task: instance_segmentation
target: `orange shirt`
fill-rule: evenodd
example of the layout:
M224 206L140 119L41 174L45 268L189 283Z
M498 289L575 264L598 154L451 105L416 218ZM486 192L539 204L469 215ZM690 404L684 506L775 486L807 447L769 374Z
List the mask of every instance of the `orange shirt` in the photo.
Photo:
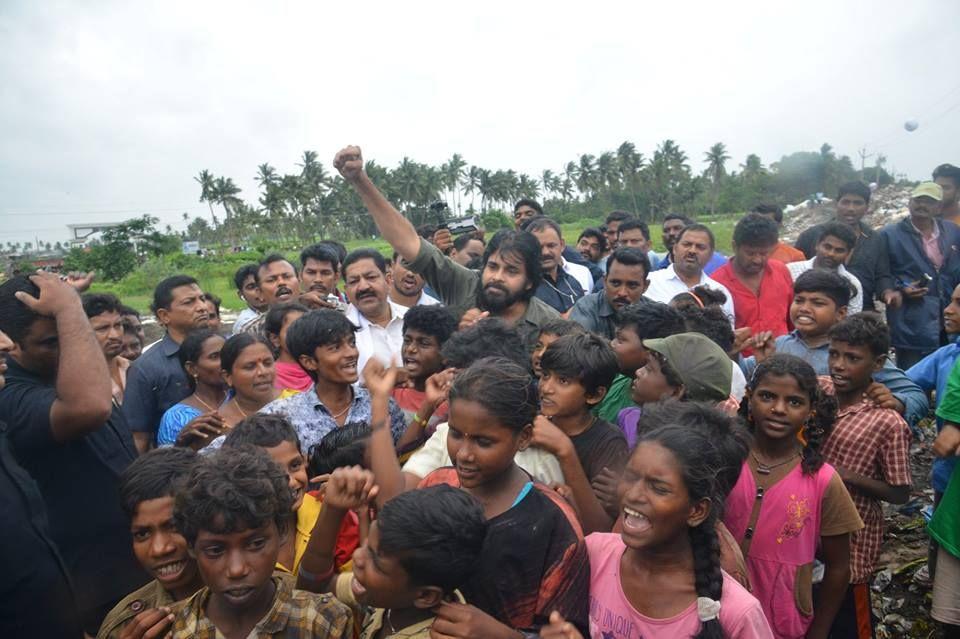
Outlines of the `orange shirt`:
M807 259L804 253L798 249L783 242L779 242L769 257L782 262L786 264L791 262L800 261Z

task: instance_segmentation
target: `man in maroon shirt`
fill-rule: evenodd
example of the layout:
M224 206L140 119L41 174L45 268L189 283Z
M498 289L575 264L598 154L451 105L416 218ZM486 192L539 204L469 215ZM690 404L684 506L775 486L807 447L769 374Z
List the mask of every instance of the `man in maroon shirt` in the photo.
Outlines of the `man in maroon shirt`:
M732 247L734 254L727 263L710 275L716 281L726 286L733 296L736 329L749 327L754 335L761 332L770 330L775 338L788 332L788 314L793 295L792 279L788 269L782 262L768 259L778 242L778 229L775 221L755 213L750 213L738 222L734 230Z

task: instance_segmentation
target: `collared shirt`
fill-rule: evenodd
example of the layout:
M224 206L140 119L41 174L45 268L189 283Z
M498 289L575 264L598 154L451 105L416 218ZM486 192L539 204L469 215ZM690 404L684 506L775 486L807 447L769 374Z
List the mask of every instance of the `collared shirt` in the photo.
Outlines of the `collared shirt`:
M119 380L114 378L111 373L111 378L112 394L114 402L118 405L122 405L128 370L131 365L131 361L120 356L115 356L114 361L117 367L117 371Z
M267 414L282 414L288 419L297 431L300 441L302 450L307 451L322 440L325 435L339 427L329 410L319 399L315 390L310 390L282 399L277 399L263 407L259 412ZM369 423L371 419L371 400L369 392L364 387L354 386L354 397L351 403L344 423L361 422ZM390 429L395 443L406 429L403 412L391 397L389 403Z
M703 269L705 273L712 276L715 271L727 263L727 258L719 252L715 251L710 259ZM672 264L672 252L667 252L666 254L656 267L656 270L664 269Z
M178 360L179 344L173 341L169 334L165 334L156 347L145 353L131 365L127 375L127 384L124 395L123 412L131 431L155 433L165 411L191 394L187 376Z
M886 386L894 397L905 406L903 418L911 425L926 417L929 409L925 391L887 358L883 368L873 374L874 381ZM829 376L829 341L817 346L809 346L797 330L775 339L775 352L797 356L810 364L818 375ZM740 365L747 380L751 379L757 366L754 355L741 359Z
M357 601L352 589L352 583L354 576L352 572L343 572L338 575L335 581L334 593L338 600L347 605L359 615L362 620L362 627L360 631L360 639L374 639L384 626L386 609L363 606ZM431 628L435 618L431 616L411 625L382 634L383 639L429 639ZM455 601L462 604L466 603L461 593L455 590L452 594Z
M0 637L80 637L82 633L67 568L51 535L45 503L37 484L16 461L12 453L6 424L0 423L0 535L0 563L4 575L0 583Z
M893 410L881 408L871 400L864 398L859 402L838 411L834 427L822 449L825 461L836 468L881 481L893 486L908 486L912 483L909 460L910 430L903 418ZM848 485L849 492L865 525L864 529L851 535L850 584L866 583L871 577L881 550L883 530L883 515L881 502ZM835 393L830 377L821 377L820 382L826 393Z
M574 305L568 318L582 325L586 330L597 334L609 339L613 339L615 332L615 325L614 321L616 314L615 309L610 305L604 290L583 296Z
M72 578L79 611L89 611L116 601L149 580L133 555L128 518L122 510L118 495L120 476L137 456L130 432L119 409L113 404L111 415L100 427L83 436L64 442L54 440L50 417L51 407L58 397L54 383L39 377L7 357L6 384L0 392L0 421L7 422L10 441L17 461L35 480L43 497L49 518L51 538L56 542Z
M359 353L358 364L358 370L363 371L368 360L375 355L385 366L389 366L391 362L395 362L399 365L402 361L403 331L403 319L408 308L387 299L390 308L391 318L385 327L372 323L352 304L348 306L345 312L346 318L361 329L356 332L356 342Z
M352 636L353 618L348 608L329 594L318 594L293 589L289 580L274 576L276 592L271 609L256 625L250 636L259 638L308 639L320 638L345 639ZM175 617L171 634L174 639L218 639L222 636L207 615L206 610L210 595L209 589L205 587L194 595L174 608Z
M931 233L927 234L920 230L911 219L910 224L920 237L924 252L928 259L934 264L937 269L941 268L943 264L943 255L940 249L939 244L940 233L939 226L935 223L932 224L933 229Z
M159 581L153 580L125 597L110 611L102 623L96 639L118 639L124 629L134 617L146 610L169 606L175 603L173 597L162 586Z
M674 297L680 294L689 292L697 286L702 286L722 292L727 297L722 306L724 312L733 323L735 316L735 307L732 294L727 287L701 272L699 281L690 287L676 274L675 265L671 264L664 269L652 272L648 276L649 284L644 296L654 301L669 304Z
M577 300L583 297L586 291L591 290L584 287L580 280L562 267L558 269L557 281L552 281L545 272L542 279L535 293L535 297L541 300L553 308L559 313L563 313L573 307Z
M858 235L855 248L846 265L849 271L857 277L863 287L863 309L874 310L874 298L885 290L895 288L894 282L891 276L889 254L886 242L880 234L862 221L858 225ZM801 233L794 245L808 257L814 257L816 250L816 244L822 232L823 223L809 228Z
M715 271L711 277L724 286L732 293L735 313L735 327L740 328L749 326L754 334L764 331L772 331L775 337L788 333L788 313L793 297L792 279L786 266L782 262L767 260L762 276L758 294L743 284L734 273L731 260Z
M443 303L449 307L456 317L460 317L469 309L477 306L478 291L481 283L480 273L463 267L444 255L431 242L421 241L419 252L415 259L407 264L407 268L421 275L437 294ZM559 313L537 297L533 297L528 300L527 307L522 317L515 325L528 348L532 349L539 334L539 327L546 322L559 317Z
M240 312L232 328L231 335L235 335L243 332L248 323L257 319L262 315L260 312L248 307Z
M937 399L936 416L936 424L938 432L942 429L945 420L960 424L960 369L955 369L955 364L960 357L960 344L957 340L957 336L953 336L955 341L939 349L926 357L906 371L906 375L927 393L935 390ZM931 471L932 479L931 483L935 491L942 493L946 491L951 475L957 463L957 456L952 456L948 458L934 457Z
M850 299L848 305L848 314L855 314L863 311L863 290L859 279L854 275L841 263L835 271L840 275L845 278L854 289L855 293ZM816 257L807 260L790 263L786 265L794 281L803 273L815 268L814 262Z
M802 251L787 244L781 241L776 246L773 252L770 254L769 259L774 259L782 262L786 264L806 259L805 255Z

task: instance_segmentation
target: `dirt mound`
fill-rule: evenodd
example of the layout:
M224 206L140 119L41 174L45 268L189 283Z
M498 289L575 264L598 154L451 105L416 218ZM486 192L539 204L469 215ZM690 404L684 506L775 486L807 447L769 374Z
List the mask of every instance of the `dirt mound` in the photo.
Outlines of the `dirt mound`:
M864 218L865 222L878 229L890 223L898 221L909 214L907 207L911 190L910 186L888 185L876 190L872 196L870 213ZM792 244L800 233L811 226L831 220L835 217L835 201L825 199L819 203L808 200L795 205L786 207L781 238L785 241Z

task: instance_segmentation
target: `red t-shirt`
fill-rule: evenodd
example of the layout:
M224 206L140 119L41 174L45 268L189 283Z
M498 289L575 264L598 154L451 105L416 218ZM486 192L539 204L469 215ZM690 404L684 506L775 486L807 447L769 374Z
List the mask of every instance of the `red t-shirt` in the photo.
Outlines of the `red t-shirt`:
M741 282L734 273L731 260L711 274L711 278L727 287L733 297L736 329L749 326L754 334L764 331L772 331L774 337L786 334L789 330L789 310L793 297L793 282L789 271L783 263L768 259L762 278L758 296Z

